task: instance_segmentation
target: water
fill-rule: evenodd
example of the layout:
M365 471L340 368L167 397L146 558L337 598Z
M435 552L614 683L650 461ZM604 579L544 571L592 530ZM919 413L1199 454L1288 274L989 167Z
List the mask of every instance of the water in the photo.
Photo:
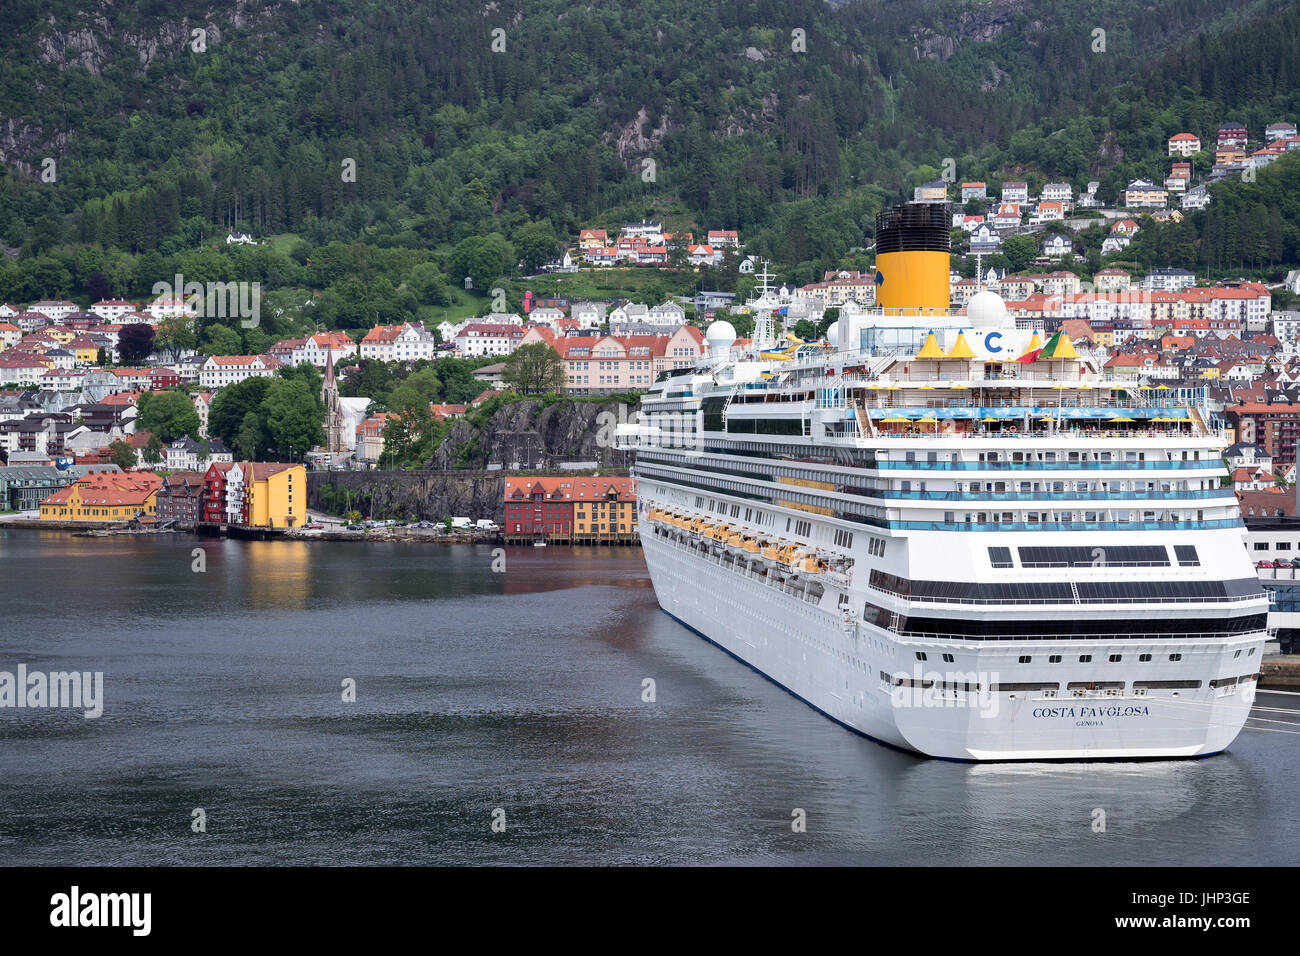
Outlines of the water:
M969 765L926 760L883 748L837 726L658 611L639 549L506 548L506 571L492 572L492 548L423 544L200 541L189 537L82 539L59 533L0 531L0 670L101 670L105 676L105 715L94 721L68 711L0 710L0 864L760 863L965 864L1296 864L1300 846L1300 735L1247 730L1224 755L1197 761L1088 764ZM1260 695L1263 705L1295 707L1300 698ZM206 548L206 572L192 572L192 548ZM207 833L191 832L193 809L206 811ZM1106 832L1092 832L1093 808L1106 810ZM356 680L357 702L343 702L341 682ZM807 832L791 831L795 808L806 811ZM646 678L655 680L655 703L641 701ZM491 831L495 809L504 810L506 832Z

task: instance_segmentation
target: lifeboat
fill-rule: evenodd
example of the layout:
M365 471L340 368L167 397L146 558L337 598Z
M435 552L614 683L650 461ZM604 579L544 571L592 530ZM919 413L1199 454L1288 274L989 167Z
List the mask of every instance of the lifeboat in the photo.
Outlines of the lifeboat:
M727 536L731 533L728 525L723 524L714 527L710 536L710 540L713 548L716 551L721 549Z
M736 554L741 553L745 537L738 532L731 532L725 537L724 542L726 549L729 553Z
M779 544L775 543L769 543L761 549L761 556L765 565L772 566L776 563L781 550Z
M761 545L757 538L746 538L743 543L742 547L745 553L752 558L759 556L761 549Z
M775 561L776 565L782 569L791 572L797 571L797 564L803 553L798 545L786 545L780 549Z
M690 521L688 527L688 531L695 537L699 537L702 531L708 525L703 517L698 517Z
M826 562L810 554L806 554L797 563L797 572L802 576L815 578L825 573L828 569Z

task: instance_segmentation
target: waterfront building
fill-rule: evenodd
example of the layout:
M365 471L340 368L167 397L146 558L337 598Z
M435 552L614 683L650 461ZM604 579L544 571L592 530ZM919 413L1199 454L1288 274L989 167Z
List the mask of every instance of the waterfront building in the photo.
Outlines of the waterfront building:
M102 522L107 521L121 521L153 516L155 512L156 494L163 479L151 472L113 472L93 471L65 488L51 495L39 504L41 520Z

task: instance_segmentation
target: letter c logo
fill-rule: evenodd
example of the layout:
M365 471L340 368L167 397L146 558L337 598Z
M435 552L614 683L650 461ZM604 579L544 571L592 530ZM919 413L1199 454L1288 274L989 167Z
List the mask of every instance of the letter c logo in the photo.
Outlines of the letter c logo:
M988 352L993 353L1002 351L1001 345L995 346L993 343L995 339L1000 340L1003 334L999 332L989 332L985 338L985 347Z

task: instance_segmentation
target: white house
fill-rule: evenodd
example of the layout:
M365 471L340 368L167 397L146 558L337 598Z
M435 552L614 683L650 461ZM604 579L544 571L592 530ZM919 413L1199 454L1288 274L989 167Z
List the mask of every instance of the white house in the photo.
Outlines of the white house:
M48 318L52 322L57 324L70 314L80 310L75 303L65 300L42 300L31 305L26 311L40 313Z
M292 361L295 365L306 362L323 369L331 357L337 366L341 361L357 355L359 346L345 333L340 331L319 332L305 339L301 345L293 350Z
M1072 243L1062 235L1058 234L1050 237L1044 243L1042 249L1044 255L1054 258L1061 258L1072 255Z
M1073 202L1072 186L1068 183L1064 182L1047 183L1043 188L1040 199L1045 202L1057 202L1065 206Z
M463 356L486 356L509 355L517 348L527 331L522 325L478 322L467 324L456 337L455 342L457 350Z
M1029 199L1027 183L1022 181L1009 181L1002 184L1001 200L1002 204L1023 204L1028 203Z
M610 311L608 318L611 326L618 325L650 323L649 307L642 303L628 302Z
M98 316L106 322L115 321L128 314L136 311L133 303L123 300L101 300L91 305L89 311Z
M685 323L685 309L679 304L670 300L649 309L648 320L651 324L675 328Z
M407 362L435 358L437 354L437 345L434 335L425 328L421 322L390 326L380 325L371 329L361 341L359 352L361 358L387 362L402 361Z
M243 381L251 377L269 377L275 372L260 355L235 355L233 356L210 356L200 369L199 378L200 385L206 389L218 389L226 385Z

